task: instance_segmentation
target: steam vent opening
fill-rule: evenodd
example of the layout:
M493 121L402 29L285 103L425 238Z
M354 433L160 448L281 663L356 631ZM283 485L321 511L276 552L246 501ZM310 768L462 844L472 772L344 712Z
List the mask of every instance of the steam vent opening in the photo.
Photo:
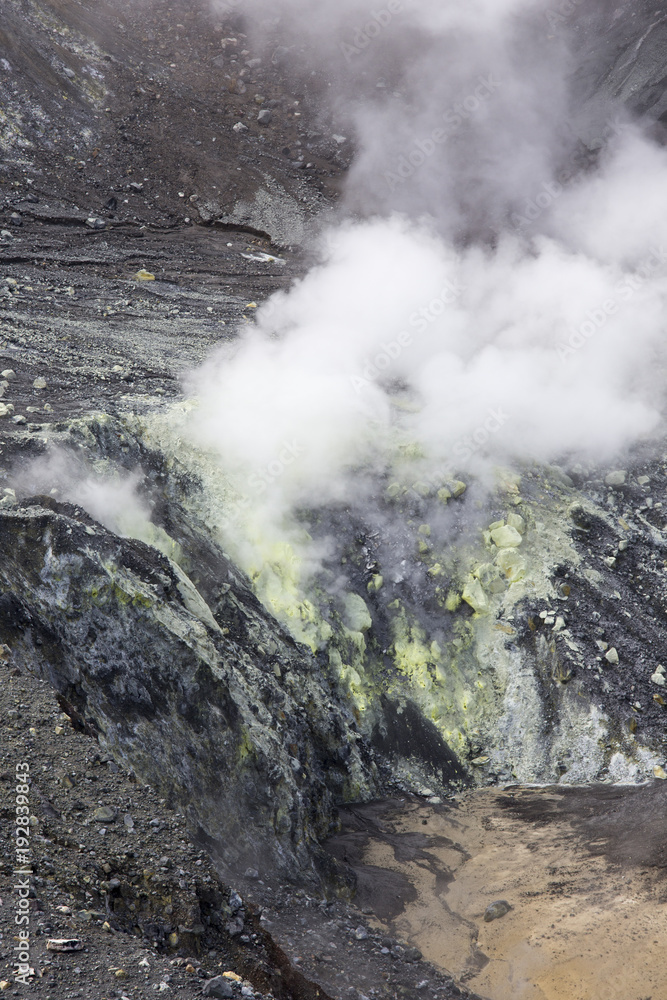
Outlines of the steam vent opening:
M19 0L2 8L0 43L0 774L4 797L0 883L0 992L48 998L242 997L260 1000L665 1000L666 990L667 602L667 149L667 4L640 0L217 0Z

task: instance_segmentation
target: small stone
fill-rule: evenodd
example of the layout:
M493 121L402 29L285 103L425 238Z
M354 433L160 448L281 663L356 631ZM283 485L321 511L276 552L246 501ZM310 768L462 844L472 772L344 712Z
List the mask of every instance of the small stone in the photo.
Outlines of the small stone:
M0 237L4 240L13 240L14 238L12 233L9 230L3 229L0 232Z
M644 486L649 484L650 482L650 477L646 475L642 475L637 478L637 482L640 486Z
M45 389L47 385L46 379L42 376L38 376L34 381L32 386L36 389Z
M27 423L27 419L23 414L18 414L12 417L12 422L17 425L24 425Z
M518 552L516 548L507 548L499 551L495 559L495 563L511 584L519 580L526 574L526 561Z
M127 974L125 970L121 968L120 968L116 970L114 974L116 978L121 979L125 978Z
M259 111L257 118L258 123L264 125L268 125L271 121L273 117L272 111L268 109L263 109Z
M190 963L188 963L185 968L185 972L192 974L196 972L196 968Z
M610 665L614 665L615 666L619 664L619 656L616 649L612 646L604 655L604 657Z
M354 937L359 941L368 939L368 932L366 928L362 926L358 926L354 932Z
M102 929L107 933L111 933L112 929L111 926L108 921L104 921L102 925Z
M71 952L83 950L84 944L80 939L72 938L66 938L62 939L48 939L46 945L47 950L59 952Z
M486 908L483 918L485 922L490 922L506 915L512 908L508 902L504 900L496 900Z
M0 982L0 990L3 991L9 989L12 984L10 981L3 980L1 981Z
M130 189L136 192L142 192L144 187L143 183L132 181L129 185Z
M11 369L4 369L0 374L2 378L8 380L16 377L15 371Z
M665 706L666 702L662 695L661 695L657 693L653 695L653 701L657 703L657 704L661 706Z
M115 822L118 816L118 809L110 806L102 806L94 810L91 818L94 822L111 823Z
M133 276L135 280L144 281L151 281L155 280L155 275L145 269L141 268ZM115 371L122 371L121 366L114 366L112 370Z
M651 676L651 681L655 684L659 686L665 686L666 682L664 673L657 669Z
M243 122L238 122L233 126L232 130L237 133L247 132L248 128Z
M101 230L106 228L106 222L98 217L91 217L93 216L87 218L85 223L87 227L93 230Z
M71 908L66 905L60 905L56 907L56 911L66 916L71 916L72 912Z
M522 516L514 512L507 515L506 522L508 525L516 530L522 535L526 532L526 522Z
M10 224L16 227L20 227L24 224L21 215L16 212L12 212L9 217Z
M244 874L245 878L252 879L250 880L255 880L259 879L259 873L257 869L253 868L247 868Z
M667 772L660 766L658 765L653 768L653 773L655 778L662 780L667 780Z
M61 735L64 731L64 727L60 726L56 726L54 729L55 734L57 735Z
M491 531L491 538L498 549L514 548L522 544L522 537L518 530L510 525L504 525Z
M478 580L473 580L465 584L462 594L463 600L477 613L481 613L488 610L488 602L486 596L482 587Z
M206 997L218 998L218 1000L227 1000L235 995L229 979L222 976L216 976L205 983L202 994Z
M609 486L618 486L626 484L627 473L623 470L616 470L609 473L605 478L605 484Z

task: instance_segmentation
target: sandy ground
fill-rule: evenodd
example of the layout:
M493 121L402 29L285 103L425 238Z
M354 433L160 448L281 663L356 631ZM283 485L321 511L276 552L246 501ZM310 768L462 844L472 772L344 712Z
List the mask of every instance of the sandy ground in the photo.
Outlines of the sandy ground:
M402 885L404 911L380 923L479 994L494 1000L658 1000L666 994L667 970L664 943L667 927L667 897L661 853L652 848L647 823L660 835L662 787L622 790L602 786L592 790L533 789L491 790L473 793L461 798L454 809L413 804L373 820L361 859L366 870L392 872ZM505 899L513 908L502 918L485 923L484 912L497 899ZM619 820L619 806L634 837L628 837Z

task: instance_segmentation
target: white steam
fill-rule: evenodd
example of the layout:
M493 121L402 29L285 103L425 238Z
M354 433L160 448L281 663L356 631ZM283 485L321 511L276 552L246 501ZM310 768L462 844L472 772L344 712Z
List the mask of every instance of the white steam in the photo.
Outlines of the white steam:
M55 448L46 455L29 463L15 478L14 487L19 495L47 494L60 501L66 501L78 505L109 530L120 535L143 538L150 527L150 506L139 496L138 487L142 476L139 471L125 474L95 472L63 449Z
M399 473L408 456L423 469L480 470L485 461L548 460L578 455L606 458L658 429L662 420L667 285L667 154L631 126L622 130L596 164L577 173L566 34L555 38L543 5L533 0L425 0L402 4L357 58L340 48L369 13L361 2L320 3L317 16L305 18L303 2L282 0L280 24L262 24L264 33L289 32L329 67L345 57L349 72L331 70L332 80L354 80L359 98L350 112L357 127L358 154L349 179L348 205L366 205L370 219L344 222L326 238L321 265L258 311L256 327L229 350L217 354L195 377L200 402L192 433L214 450L253 502L269 497L280 509L358 496L361 471ZM259 22L267 7L248 1ZM384 59L381 88L374 84ZM573 179L561 179L566 164Z

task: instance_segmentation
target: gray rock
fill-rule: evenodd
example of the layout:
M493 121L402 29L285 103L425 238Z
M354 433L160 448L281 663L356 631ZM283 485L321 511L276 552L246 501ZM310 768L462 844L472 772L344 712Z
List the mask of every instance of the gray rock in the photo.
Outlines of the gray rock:
M235 917L234 919L227 922L225 927L231 938L242 934L244 927L244 921L239 917Z
M227 1000L235 995L229 980L221 976L217 976L207 981L204 986L202 994L206 997L216 998L216 1000Z
M615 470L606 475L605 480L605 484L609 486L617 486L624 485L628 474L623 470Z
M19 227L23 225L23 220L21 215L16 212L12 212L9 217L10 224L16 227Z
M354 935L357 940L366 940L368 937L368 931L364 926L360 925L354 930Z
M500 918L507 914L512 908L508 902L504 900L496 900L486 908L483 919L486 923Z
M118 810L116 807L106 806L102 806L94 810L91 818L94 822L111 823L115 822L118 817Z
M268 109L263 109L259 111L257 118L258 123L264 125L268 125L271 121L273 117L272 111Z
M93 217L91 216L86 219L85 223L87 227L93 230L102 230L106 228L107 224L104 220L97 217Z

